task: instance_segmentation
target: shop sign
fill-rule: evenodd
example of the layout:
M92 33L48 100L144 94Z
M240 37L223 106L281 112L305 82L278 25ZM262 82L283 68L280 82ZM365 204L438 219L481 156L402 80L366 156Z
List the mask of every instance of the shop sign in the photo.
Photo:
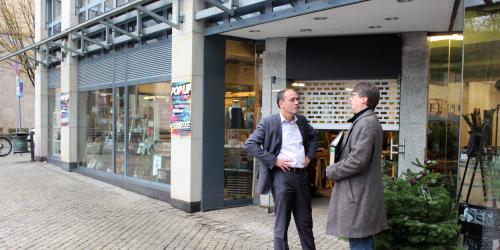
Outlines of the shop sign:
M68 126L69 122L69 112L68 108L69 104L69 93L61 93L60 96L60 100L61 118L61 126Z
M177 82L173 82L171 86L170 125L172 136L191 136L191 82L187 81L181 81Z

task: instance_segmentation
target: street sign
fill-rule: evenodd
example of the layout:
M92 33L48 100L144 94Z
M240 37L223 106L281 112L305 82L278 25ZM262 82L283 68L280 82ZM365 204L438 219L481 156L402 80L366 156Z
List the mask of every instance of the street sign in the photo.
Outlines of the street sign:
M23 97L24 93L24 81L18 78L16 78L16 96L19 97Z

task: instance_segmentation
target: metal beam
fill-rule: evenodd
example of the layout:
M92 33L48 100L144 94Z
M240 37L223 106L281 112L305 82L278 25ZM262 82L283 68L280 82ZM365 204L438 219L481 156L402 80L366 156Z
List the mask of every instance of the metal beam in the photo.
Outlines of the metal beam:
M222 3L218 0L204 0L207 2L222 10L227 13L231 16L232 16L234 15L234 11L232 7L232 0L230 0L226 3Z
M98 20L103 20L118 15L116 14L124 13L129 10L133 9L137 6L144 4L144 0L136 0L123 5L103 14L96 18L92 19L63 31L58 34L35 43L13 53L7 55L0 58L0 61L2 61L18 55L34 48L40 47L41 45L46 44L50 42L56 41L69 35L69 34L77 32L85 28L93 25L98 24Z
M100 23L105 26L120 33L128 36L138 41L140 41L140 39L139 37L124 30L108 22L101 20L99 20L99 24Z
M215 25L205 28L205 35L207 36L231 31L262 24L276 21L284 19L312 13L316 12L340 7L350 5L361 3L370 0L338 0L334 1L330 0L319 0L310 3L304 4L299 3L295 6L287 9L269 13L267 12L261 15L242 20L229 23L225 23L221 25Z
M51 46L60 47L62 49L78 55L83 57L84 55L85 57L85 54L78 51L74 49L72 49L66 46L61 43L60 43L53 42L48 44Z
M166 18L159 15L141 6L136 6L135 8L141 12L142 12L150 16L157 21L160 22L166 23L168 25L179 30L181 25L174 23Z
M195 15L195 20L199 21L210 17L224 13L225 12L221 9L217 7L212 7L210 8L201 10L196 12ZM248 7L252 7L252 5L254 5L261 4L269 0L239 0L238 3L238 7L239 9ZM226 3L222 5L226 6L224 7L230 8L231 6Z
M450 33L453 29L458 11L458 10L461 0L455 0L454 3L454 4L451 17L449 26L448 30Z
M109 46L107 44L103 44L103 43L87 37L76 32L70 34L73 35L82 39L89 42L97 45L103 48L104 49L109 50Z
M34 62L37 64L42 64L44 66L48 66L48 63L38 60L34 58L29 57L27 54L22 54L19 56L25 57L25 58Z
M45 54L46 57L54 59L57 61L61 61L62 60L57 57L45 52L43 52L37 49L31 49L35 52L41 54Z

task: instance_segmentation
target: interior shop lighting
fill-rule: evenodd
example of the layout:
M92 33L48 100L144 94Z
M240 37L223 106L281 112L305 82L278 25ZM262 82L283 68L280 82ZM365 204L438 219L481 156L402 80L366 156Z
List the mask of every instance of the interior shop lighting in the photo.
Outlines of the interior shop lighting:
M451 35L445 35L435 36L431 36L430 39L431 42L435 41L450 40L463 40L463 35L459 34L453 34Z
M303 83L292 83L292 86L297 87L303 87L306 85Z

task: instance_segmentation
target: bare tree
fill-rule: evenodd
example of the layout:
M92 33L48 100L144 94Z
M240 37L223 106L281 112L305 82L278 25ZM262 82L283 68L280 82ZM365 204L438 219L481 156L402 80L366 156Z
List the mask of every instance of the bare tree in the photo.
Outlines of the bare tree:
M35 35L34 31L35 25L34 0L0 0L0 48L5 49L8 53L12 53L34 43ZM34 53L31 51L22 53L12 58L21 63L20 67L20 71L27 76L33 87L35 80L35 62L26 57L34 58ZM12 66L15 65L11 62L8 63Z

